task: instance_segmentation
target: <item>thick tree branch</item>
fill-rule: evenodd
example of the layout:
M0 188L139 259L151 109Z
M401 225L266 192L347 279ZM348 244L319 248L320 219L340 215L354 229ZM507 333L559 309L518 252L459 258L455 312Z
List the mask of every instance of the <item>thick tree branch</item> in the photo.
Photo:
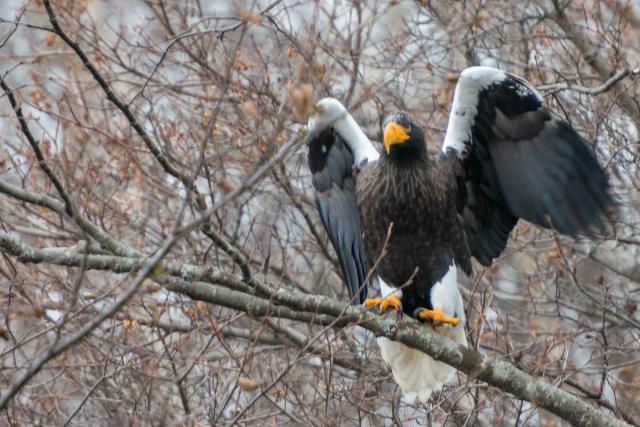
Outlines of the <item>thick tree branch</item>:
M138 257L142 255L133 248L122 243L112 237L102 229L77 212L74 212L73 221L86 233L100 243L103 247L120 256L133 257ZM65 205L57 200L46 195L37 194L27 191L1 180L0 181L0 192L8 195L24 202L47 208L63 217L67 216L66 215Z
M463 347L413 322L402 321L381 317L358 307L350 306L323 296L309 296L280 289L273 292L269 300L221 286L198 282L191 282L175 277L168 277L169 290L182 293L196 299L246 312L256 317L274 316L326 325L334 323L342 327L355 323L379 336L385 336L420 350L474 378L484 381L491 385L549 411L576 425L585 426L624 426L628 424L611 415L595 408L579 398L559 388L532 377L506 361L491 359L469 348ZM23 262L53 262L49 255L58 249L37 250L19 243L5 233L0 233L0 250L16 257ZM104 259L97 263L92 262L93 255L88 255L85 260L86 269L100 266L105 270L122 271L125 266L120 262L111 265ZM74 256L62 256L58 254L56 260L64 265L74 265ZM242 283L242 278L225 277L220 283L227 285L235 281ZM149 274L153 269L148 261L138 276L137 283L142 273ZM161 260L156 253L154 266ZM166 242L163 251L169 247Z
M206 222L202 228L203 233L208 237L221 249L230 256L233 261L237 264L241 271L245 280L251 280L251 275L250 262L239 249L226 239L224 235L213 228L210 222Z
M61 354L70 348L90 334L105 320L111 317L125 305L137 291L145 279L154 269L161 259L165 257L174 242L173 239L167 239L159 249L143 266L131 284L124 292L120 294L112 304L99 315L83 327L78 331L65 337L58 336L52 345L35 359L12 386L7 388L5 392L0 396L0 410L5 408L7 404L16 393L35 375L42 369L47 362ZM4 252L4 247L0 243L0 247Z

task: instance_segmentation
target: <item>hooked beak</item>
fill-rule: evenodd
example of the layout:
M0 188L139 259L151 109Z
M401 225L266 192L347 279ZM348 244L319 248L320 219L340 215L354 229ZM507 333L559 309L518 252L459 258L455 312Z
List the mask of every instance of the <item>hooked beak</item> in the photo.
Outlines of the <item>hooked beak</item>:
M390 153L390 149L392 145L398 144L404 142L410 138L405 127L398 124L394 122L390 122L386 127L384 133L384 145L386 149L387 153Z

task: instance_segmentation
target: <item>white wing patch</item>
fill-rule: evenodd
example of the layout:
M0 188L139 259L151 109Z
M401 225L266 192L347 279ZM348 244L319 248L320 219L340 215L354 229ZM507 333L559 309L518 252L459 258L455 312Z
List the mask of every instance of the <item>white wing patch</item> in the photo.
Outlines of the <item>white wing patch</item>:
M527 97L532 94L537 97L540 102L543 102L544 98L540 93L535 87L536 86L521 78L517 78L525 85L517 85L516 91L519 95L523 97Z
M471 67L462 71L455 92L446 134L442 150L444 152L451 148L457 151L458 157L462 157L466 149L466 144L471 141L471 132L477 112L480 92L495 83L503 81L507 78L507 74L500 70L489 67Z
M337 100L333 98L324 98L315 104L315 111L309 119L306 132L311 133L321 132L329 127L333 127L335 131L339 134L351 150L354 156L354 165L359 166L376 161L379 159L379 153L357 123L342 104Z
M542 102L543 98L533 85L520 78L495 68L478 66L468 68L462 71L456 88L448 125L442 149L445 153L450 149L455 150L459 158L464 158L472 137L471 133L478 111L480 93L495 84L499 84L511 78L519 82L515 86L516 93L524 99L532 95Z

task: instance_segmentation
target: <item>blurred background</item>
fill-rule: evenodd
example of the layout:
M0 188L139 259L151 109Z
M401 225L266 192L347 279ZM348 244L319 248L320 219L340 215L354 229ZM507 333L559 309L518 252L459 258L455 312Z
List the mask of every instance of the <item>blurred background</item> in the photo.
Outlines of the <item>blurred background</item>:
M164 260L179 269L200 269L238 278L261 277L273 287L348 300L336 258L316 212L304 146L304 125L315 101L328 95L342 100L371 139L381 141L381 120L388 111L405 109L424 127L430 151L440 150L458 74L469 65L488 65L518 74L537 86L548 104L583 135L608 174L620 213L609 235L576 241L519 221L504 254L490 269L475 264L475 274L463 283L469 345L488 356L509 361L530 374L562 388L631 423L640 423L640 313L640 193L640 1L597 1L325 1L3 0L0 12L0 342L0 395L5 392L0 425L317 425L477 425L482 426L567 425L559 418L463 374L425 405L404 403L370 333L354 325L341 330L251 313L251 304L234 309L201 301L193 294L168 285L167 277L190 280L165 266L155 271L126 304L115 305L137 276L117 263L125 259L142 259L154 253L175 230L224 200L206 225L178 240ZM47 352L101 315L107 317L54 358ZM251 183L247 179L277 156L272 168ZM38 372L28 372L38 358L44 358ZM88 266L96 258L102 267Z

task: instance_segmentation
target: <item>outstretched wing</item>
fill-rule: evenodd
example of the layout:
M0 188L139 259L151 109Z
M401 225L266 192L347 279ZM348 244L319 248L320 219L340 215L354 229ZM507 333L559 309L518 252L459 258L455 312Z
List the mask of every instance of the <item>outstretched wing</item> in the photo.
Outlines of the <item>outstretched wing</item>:
M608 184L604 173L583 139L572 127L544 106L542 97L531 85L517 76L490 67L472 67L463 71L457 85L443 149L445 156L457 156L462 166L460 192L462 203L460 207L471 252L482 264L487 265L504 250L509 233L519 217L545 227L552 227L564 234L572 236L605 229L613 202L608 192Z
M378 159L378 153L359 127L343 106L335 99L327 98L320 101L316 106L316 111L309 121L308 130L309 136L307 140L309 167L311 171L316 203L321 219L337 255L350 297L354 302L363 302L367 295L366 288L362 287L367 275L367 267L362 238L362 233L356 201L355 186L354 165L362 166Z

